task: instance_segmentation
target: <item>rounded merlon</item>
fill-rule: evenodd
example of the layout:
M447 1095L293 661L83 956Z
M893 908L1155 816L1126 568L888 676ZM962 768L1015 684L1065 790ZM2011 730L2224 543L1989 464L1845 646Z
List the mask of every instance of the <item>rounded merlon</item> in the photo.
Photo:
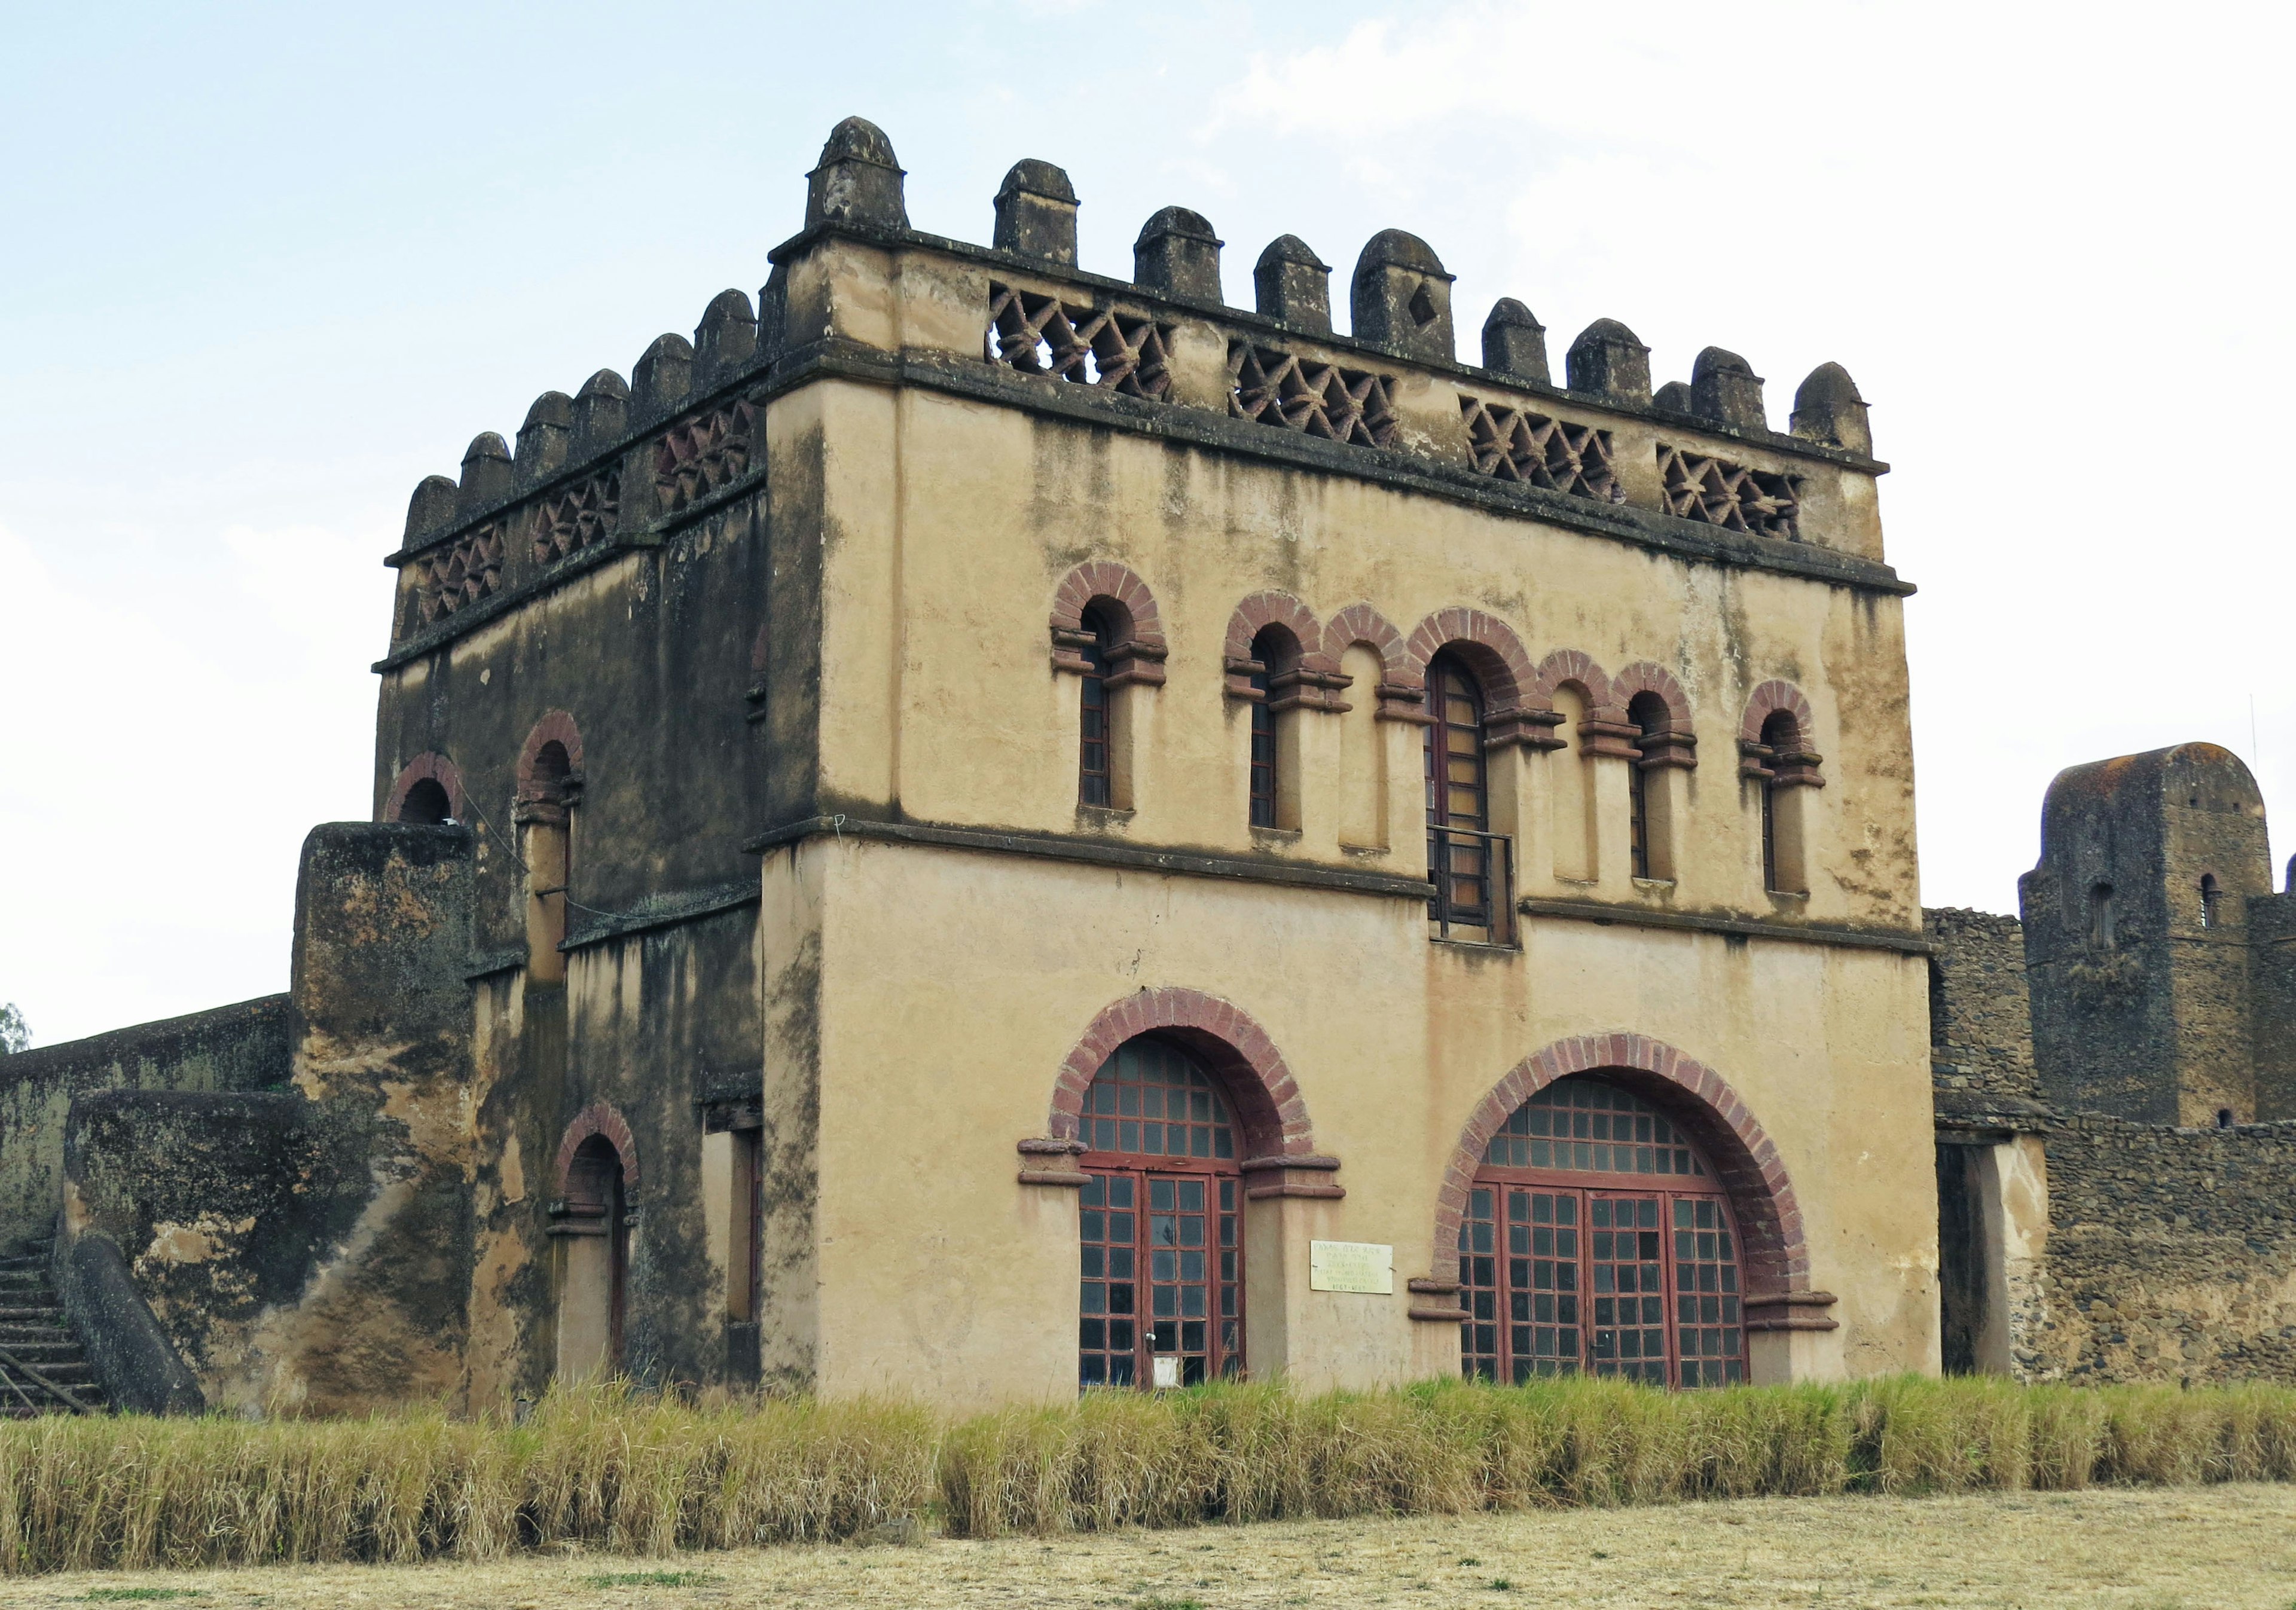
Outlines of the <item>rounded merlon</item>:
M1575 353L1582 349L1606 344L1624 344L1647 352L1648 348L1639 339L1632 330L1619 321L1606 317L1595 320L1574 339L1570 350Z
M1423 240L1404 230L1390 228L1377 233L1364 247L1355 270L1357 280L1383 267L1400 267L1451 280L1439 257Z
M1694 388L1702 380L1726 373L1752 377L1753 372L1748 362L1738 355L1713 345L1700 351L1693 363L1691 383Z
M562 392L553 390L541 394L531 405L521 428L521 433L538 426L555 426L571 428L574 400Z
M623 377L611 369L601 369L586 381L578 395L582 399L606 397L627 400L629 395L629 388Z
M756 317L749 296L742 290L730 288L717 294L707 306L700 323L701 328L706 329L715 324L729 323L756 323Z
M445 526L452 520L460 490L452 478L434 474L422 479L410 498L405 531L409 541Z
M1813 409L1835 407L1846 403L1866 407L1866 403L1846 368L1835 362L1828 361L1815 368L1796 390L1793 405L1797 413Z
M1538 321L1527 305L1513 298L1503 298L1496 302L1483 326L1485 332L1496 329L1526 329L1543 333L1546 327Z
M1177 206L1168 206L1158 210L1144 224L1135 243L1136 250L1171 235L1205 243L1215 248L1224 247L1225 241L1219 239L1207 218L1191 209Z
M1078 202L1068 174L1056 165L1037 159L1024 159L1014 164L1004 176L996 199L1000 202L1013 195L1028 195L1072 205Z
M509 445L500 434L485 430L472 438L462 460L466 471L473 463L496 460L508 462L512 456Z
M857 116L849 116L835 126L823 146L819 160L824 165L840 160L859 160L898 170L898 164L889 137L875 124Z
M1304 266L1326 274L1331 271L1331 266L1322 261L1307 243L1295 234L1286 233L1271 241L1259 256L1255 266L1255 272L1286 266Z

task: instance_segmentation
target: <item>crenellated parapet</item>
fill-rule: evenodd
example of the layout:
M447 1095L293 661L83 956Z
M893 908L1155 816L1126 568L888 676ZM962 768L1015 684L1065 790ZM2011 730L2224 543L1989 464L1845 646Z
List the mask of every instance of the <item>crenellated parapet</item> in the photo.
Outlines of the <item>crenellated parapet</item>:
M490 431L472 441L458 479L427 478L410 502L390 664L421 653L541 590L738 500L762 473L764 415L775 396L825 375L928 388L1420 489L1714 562L1784 571L1894 593L1908 591L1883 564L1866 405L1846 370L1826 363L1800 384L1785 432L1770 427L1761 378L1735 353L1707 347L1687 380L1652 388L1648 349L1624 323L1601 318L1569 343L1560 385L1550 370L1546 331L1523 301L1502 298L1482 323L1479 364L1458 360L1450 274L1428 243L1398 229L1379 231L1358 254L1348 288L1352 334L1332 331L1330 266L1298 236L1282 235L1258 257L1250 310L1222 301L1221 240L1209 219L1180 206L1158 209L1140 231L1128 281L1077 267L1078 197L1065 172L1037 159L1014 164L996 193L991 246L968 244L910 228L899 163L882 130L850 118L834 129L808 181L804 229L769 255L774 273L756 301L732 289L710 301L692 337L660 336L622 377L602 370L572 396L545 391L512 442Z

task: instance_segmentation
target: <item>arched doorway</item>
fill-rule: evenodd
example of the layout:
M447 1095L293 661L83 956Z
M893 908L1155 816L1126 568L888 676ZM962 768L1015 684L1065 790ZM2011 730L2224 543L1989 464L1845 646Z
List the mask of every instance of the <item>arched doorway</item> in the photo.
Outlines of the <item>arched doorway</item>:
M1241 1374L1243 1368L1243 1282L1239 1126L1220 1080L1176 1039L1148 1034L1123 1042L1102 1064L1085 1093L1077 1137L1085 1148L1078 1165L1086 1176L1080 1205L1079 1386L1183 1386Z
M1586 1373L1689 1388L1736 1384L1748 1378L1743 1252L1724 1178L1690 1133L1653 1102L1597 1075L1576 1075L1552 1082L1530 1095L1488 1138L1457 1228L1462 1372L1469 1377L1520 1382L1539 1376Z
M563 1203L552 1230L561 1249L558 1317L557 1375L562 1381L617 1374L623 1369L628 1255L625 1159L608 1135L593 1132L578 1143L566 1166Z

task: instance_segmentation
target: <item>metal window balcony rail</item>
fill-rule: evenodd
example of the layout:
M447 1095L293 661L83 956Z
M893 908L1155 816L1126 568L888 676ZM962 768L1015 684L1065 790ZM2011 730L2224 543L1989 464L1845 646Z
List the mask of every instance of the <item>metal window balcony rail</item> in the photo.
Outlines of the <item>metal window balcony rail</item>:
M1505 945L1513 942L1513 848L1511 836L1432 824L1427 828L1429 877L1433 888L1429 909L1433 938Z

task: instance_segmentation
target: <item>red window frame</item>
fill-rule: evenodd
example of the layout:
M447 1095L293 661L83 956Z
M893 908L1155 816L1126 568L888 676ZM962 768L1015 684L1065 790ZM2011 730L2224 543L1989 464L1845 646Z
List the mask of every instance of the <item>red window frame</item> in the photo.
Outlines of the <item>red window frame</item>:
M1110 708L1106 680L1109 636L1106 621L1096 609L1086 609L1081 622L1093 641L1079 650L1088 667L1081 681L1079 716L1079 803L1105 808L1112 805L1112 783L1110 759Z
M1742 1383L1747 1368L1742 1244L1729 1202L1710 1164L1679 1134L1653 1145L1631 1134L1620 1142L1573 1140L1577 1158L1640 1163L1636 1170L1516 1166L1486 1159L1475 1176L1459 1231L1462 1375L1519 1384L1534 1377L1576 1373L1625 1377L1669 1387L1696 1388ZM1602 1109L1611 1120L1663 1119L1636 1100L1632 1106ZM1560 1081L1554 1091L1578 1085L1625 1095L1601 1080ZM1498 1148L1516 1156L1529 1156L1527 1141ZM1677 1159L1696 1163L1692 1172L1678 1172ZM1654 1155L1670 1172L1650 1172ZM1591 1117L1584 1109L1550 1108Z
M1214 1076L1176 1044L1144 1036L1119 1047L1099 1071L1086 1096L1080 1132L1088 1148L1078 1161L1086 1177L1079 1205L1078 1389L1098 1386L1156 1386L1156 1359L1173 1360L1171 1385L1185 1386L1244 1374L1242 1196L1233 1113ZM1174 1099L1185 1104L1174 1117Z

